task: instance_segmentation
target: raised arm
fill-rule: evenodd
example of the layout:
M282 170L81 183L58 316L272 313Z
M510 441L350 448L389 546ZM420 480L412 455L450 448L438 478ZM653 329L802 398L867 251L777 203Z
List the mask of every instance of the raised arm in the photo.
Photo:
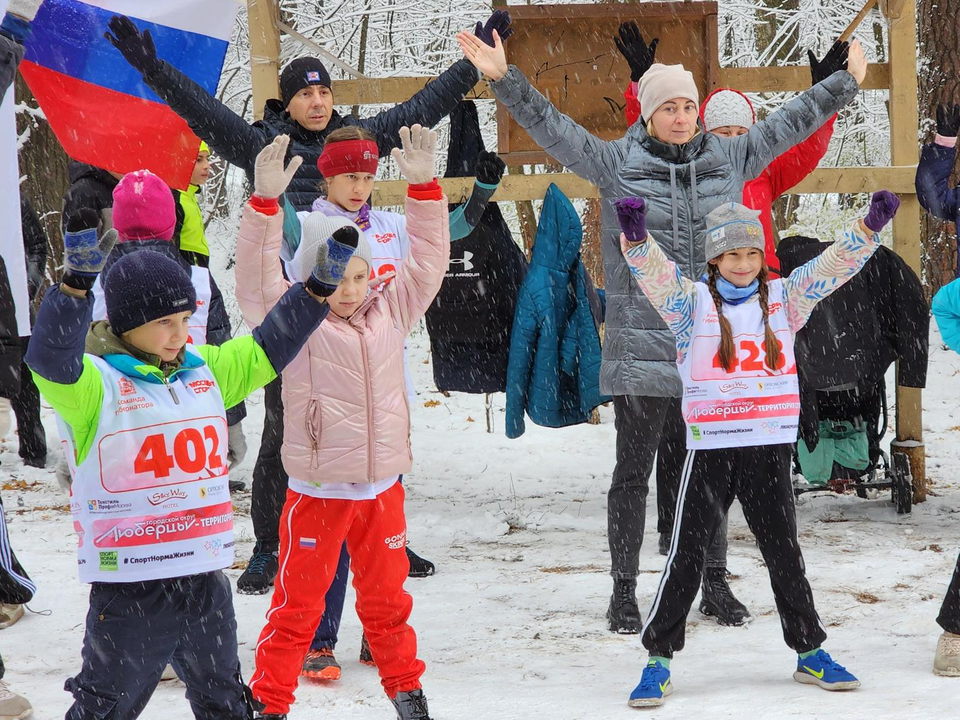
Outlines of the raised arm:
M797 268L783 280L784 300L788 321L793 332L798 332L806 323L817 304L834 292L860 271L880 245L879 232L895 215L900 203L898 196L886 191L881 191L874 194L869 213L863 220L859 220L821 254Z
M410 183L405 209L410 247L408 256L401 265L396 278L386 286L383 293L400 328L407 334L425 313L439 290L449 265L450 241L447 202L435 178L436 158L436 132L416 125L411 128L402 128L400 132L403 153L398 149L393 150L393 157L403 175Z
M159 59L149 29L141 33L130 18L123 16L114 16L109 23L110 32L105 35L131 66L141 73L144 81L176 114L185 120L193 132L203 140L222 158L246 171L250 169L258 152L270 139L264 131L252 126L188 77L168 63Z
M723 144L735 166L739 169L745 179L755 178L778 157L795 145L805 140L855 97L866 73L866 63L860 43L855 41L849 48L848 69L837 71L794 99L762 121L758 122L745 134L732 139Z
M648 46L636 22L631 20L620 25L617 36L614 37L614 42L618 50L627 62L631 72L631 82L627 87L624 93L626 103L624 111L628 126L633 125L641 115L641 108L638 98L638 82L655 60L655 54L659 42L659 38L653 38Z
M957 189L949 187L949 180L955 163L957 135L960 130L960 105L938 105L937 116L937 133L934 143L925 145L922 150L915 181L919 201L927 212L942 220L955 222L960 211L960 194Z
M284 278L280 257L283 231L283 215L278 200L303 161L296 155L284 169L284 159L290 139L284 135L278 137L258 154L254 172L254 194L244 208L237 243L235 274L236 278L236 295L244 320L252 329L262 323L270 310L280 299L290 285Z
M490 87L496 97L542 149L568 169L601 188L614 182L623 158L623 141L607 142L597 138L567 116L563 114L535 89L516 67L508 66L499 37L495 36L495 47L490 47L468 32L462 32L456 36L464 54L479 70L492 79Z
M471 234L479 223L487 208L488 202L499 186L505 167L503 160L495 153L482 151L479 156L476 171L476 178L472 192L467 201L450 213L449 220L451 242L461 239Z
M617 201L616 208L622 231L620 239L621 249L628 264L632 275L646 296L675 336L679 355L685 354L691 340L697 294L694 283L683 276L675 263L666 256L646 230L645 219L646 207L643 198L629 198Z

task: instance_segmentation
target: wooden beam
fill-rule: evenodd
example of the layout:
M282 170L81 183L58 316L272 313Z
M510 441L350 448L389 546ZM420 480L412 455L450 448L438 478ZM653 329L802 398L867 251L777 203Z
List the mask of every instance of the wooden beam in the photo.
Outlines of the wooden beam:
M280 37L276 0L247 0L248 28L250 47L251 77L253 96L253 115L255 120L262 119L264 106L267 100L280 97L279 79Z
M806 65L754 68L746 68L724 67L720 68L720 86L733 88L743 92L761 92L803 91L811 86L810 68ZM890 79L889 64L870 64L862 89L885 89L889 87Z
M918 162L918 100L916 18L916 3L910 0L904 4L899 17L891 22L889 28L891 83L889 106L892 163L908 165ZM914 502L922 502L926 495L925 458L923 440L921 389L898 387L896 407L896 445L891 448L891 452L902 452L908 456L914 480ZM922 276L920 221L920 207L916 195L903 197L901 206L893 222L894 249L921 278Z
M914 183L916 165L897 167L868 167L822 168L815 171L790 192L795 194L806 193L860 193L886 189L896 192L906 199L915 192ZM599 198L599 191L590 183L569 172L534 175L506 175L493 198L493 202L542 200L550 184L555 183L569 198ZM372 200L375 206L401 205L406 194L407 182L402 181L380 181L376 183ZM467 198L474 184L473 178L448 178L439 180L451 202L459 202Z
M436 78L431 76L372 78L364 80L333 80L334 101L339 105L396 104L405 101ZM809 66L802 65L764 68L719 68L719 86L731 87L744 92L766 92L803 91L810 87L811 80ZM889 85L889 66L885 64L870 64L862 89L886 89ZM485 81L480 81L467 97L471 99L494 99Z

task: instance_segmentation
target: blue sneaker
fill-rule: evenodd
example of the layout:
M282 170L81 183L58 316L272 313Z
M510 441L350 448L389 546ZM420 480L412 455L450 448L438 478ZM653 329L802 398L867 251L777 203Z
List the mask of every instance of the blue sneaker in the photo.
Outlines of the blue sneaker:
M825 690L834 691L851 690L860 687L860 681L842 666L834 661L826 651L819 649L816 654L803 659L798 657L798 665L793 677L798 683L817 685Z
M657 707L664 704L664 698L673 692L669 669L663 667L659 661L654 664L648 664L644 669L640 682L631 694L628 703L629 707Z

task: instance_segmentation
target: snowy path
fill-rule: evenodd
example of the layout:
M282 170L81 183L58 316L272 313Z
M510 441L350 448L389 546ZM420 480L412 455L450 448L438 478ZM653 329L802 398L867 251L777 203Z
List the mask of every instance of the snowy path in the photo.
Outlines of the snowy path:
M960 681L935 677L930 670L938 628L935 618L960 545L960 412L960 356L944 351L934 335L930 382L925 393L928 469L936 496L907 516L897 516L884 493L877 501L827 495L803 497L798 508L804 553L820 613L830 634L826 647L863 680L861 691L835 695L791 681L795 656L784 646L765 570L737 507L732 513L730 559L734 590L756 616L748 629L723 629L691 612L686 650L673 661L675 692L664 708L653 712L628 709L625 699L638 680L645 655L637 637L610 635L603 617L610 591L605 506L613 459L612 409L603 408L601 425L549 431L529 424L523 439L509 442L502 433L502 396L497 397L497 435L486 434L482 396L444 397L432 390L424 335L412 341L411 360L420 393L414 411L415 470L408 479L408 521L412 547L439 565L437 577L407 583L415 599L413 622L428 669L424 682L435 720L498 719L589 720L643 716L733 718L957 718ZM0 645L11 686L33 701L36 720L62 718L71 698L62 690L64 679L78 670L87 588L77 582L72 524L51 469L43 471L22 468L10 441L0 457L11 542L40 589L31 607L52 612L49 616L30 615L0 634ZM337 655L344 667L344 679L334 686L303 685L290 718L329 717L353 720L393 717L373 669L356 664L360 631L349 597ZM236 596L242 662L248 675L269 597ZM651 601L664 563L656 552L655 503L650 503L638 595L644 612ZM181 685L161 686L142 718L191 718ZM246 558L252 546L248 493L238 499L238 558ZM258 399L246 424L249 438L263 417ZM252 446L239 475L248 482L256 450ZM57 437L51 412L44 411L50 438Z

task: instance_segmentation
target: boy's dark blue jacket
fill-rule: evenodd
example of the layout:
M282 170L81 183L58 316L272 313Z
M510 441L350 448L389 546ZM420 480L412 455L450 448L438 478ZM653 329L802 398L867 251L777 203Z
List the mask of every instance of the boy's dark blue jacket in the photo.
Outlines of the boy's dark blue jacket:
M513 439L524 433L524 411L535 424L551 427L561 427L587 421L595 407L611 399L599 392L599 375L601 352L599 337L587 294L588 284L580 253L582 226L576 210L555 184L551 184L545 196L529 269L520 290L513 322L507 378L506 435Z
M950 188L948 184L956 159L956 147L951 148L932 143L923 146L916 176L915 185L919 201L924 209L929 213L940 219L956 223L960 209L960 194L956 188ZM960 255L959 253L955 275L960 278Z

